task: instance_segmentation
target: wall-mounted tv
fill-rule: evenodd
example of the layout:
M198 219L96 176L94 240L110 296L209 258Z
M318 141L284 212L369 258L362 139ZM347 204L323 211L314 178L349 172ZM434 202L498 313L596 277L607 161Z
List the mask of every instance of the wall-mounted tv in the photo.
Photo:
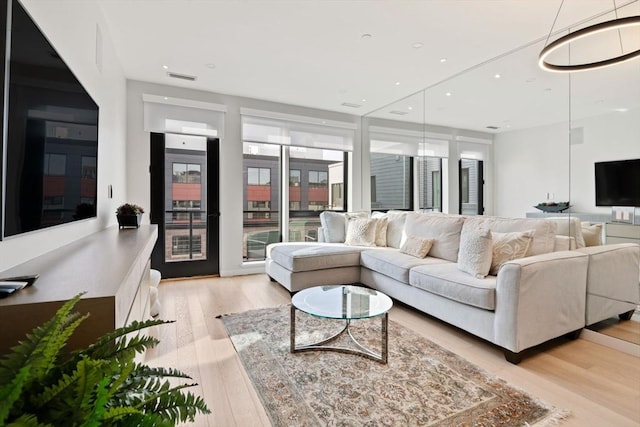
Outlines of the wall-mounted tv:
M600 162L595 162L595 190L596 206L619 206L640 207L640 159L627 160Z
M33 21L18 0L10 0L7 24L10 29L10 43L4 56L8 59L8 97L5 126L5 177L4 236L9 236L96 216L98 133L98 106Z

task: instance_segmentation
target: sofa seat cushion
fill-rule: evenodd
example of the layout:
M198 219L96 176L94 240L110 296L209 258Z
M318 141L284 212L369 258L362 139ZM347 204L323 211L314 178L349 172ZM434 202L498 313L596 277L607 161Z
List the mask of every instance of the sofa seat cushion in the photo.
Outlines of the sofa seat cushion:
M488 276L483 279L479 279L459 270L457 264L453 263L441 263L439 264L424 266L418 266L410 270L409 279L410 285L426 291L458 302L488 310L495 310L495 300L496 276Z
M345 267L358 266L360 261L360 252L365 248L340 245L316 244L310 245L291 243L283 243L277 244L270 248L270 258L281 266L291 271L296 272L320 270L341 267Z
M402 253L396 249L379 249L375 250L369 250L361 252L361 266L385 275L405 284L409 284L409 272L411 268L422 265L429 265L433 264L446 263L447 261L434 257L420 258Z

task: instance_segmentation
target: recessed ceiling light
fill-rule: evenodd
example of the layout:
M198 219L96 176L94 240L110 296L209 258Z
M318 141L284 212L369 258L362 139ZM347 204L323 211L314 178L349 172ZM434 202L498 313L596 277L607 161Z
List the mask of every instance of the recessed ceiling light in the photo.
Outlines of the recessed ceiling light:
M444 94L448 97L449 97L453 94L451 92L447 92Z
M400 83L401 82L397 81L395 83L396 86L400 85Z
M500 79L501 77L501 75L497 73L497 74L494 75L495 80L496 79Z
M442 58L438 61L441 63L445 63L447 60L447 58Z
M167 69L170 67L167 65L162 65L162 68L166 70Z
M361 101L362 102L366 102L366 99L363 98Z
M368 33L365 33L361 35L361 38L364 39L371 39L372 37L372 35Z
M416 42L412 44L412 46L414 49L418 49L423 47L424 45L424 44L420 42Z
M168 96L167 98L165 95L164 100L168 100Z
M212 63L209 63L205 64L206 67L210 69L215 69L216 67L216 65Z
M628 110L628 108L617 108L615 109L614 110L614 111L619 112L627 112Z
M411 110L414 108L412 106L408 106L408 110L412 111Z

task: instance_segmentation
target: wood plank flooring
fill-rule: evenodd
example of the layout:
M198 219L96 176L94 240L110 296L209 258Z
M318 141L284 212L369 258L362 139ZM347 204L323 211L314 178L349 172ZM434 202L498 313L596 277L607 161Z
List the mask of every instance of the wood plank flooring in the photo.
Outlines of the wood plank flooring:
M160 326L153 332L162 342L146 354L146 362L153 365L178 368L192 376L199 385L190 390L204 397L212 412L209 416L198 416L193 426L269 426L270 422L237 356L218 315L286 304L290 302L290 294L279 285L270 281L265 274L225 278L206 278L186 280L163 281L159 287L161 306L160 318L177 321L171 324ZM581 339L572 341L561 339L534 353L517 366L506 362L500 349L460 330L401 304L396 304L390 313L390 318L463 357L494 375L550 404L571 411L571 415L562 425L567 427L576 426L640 426L640 358Z

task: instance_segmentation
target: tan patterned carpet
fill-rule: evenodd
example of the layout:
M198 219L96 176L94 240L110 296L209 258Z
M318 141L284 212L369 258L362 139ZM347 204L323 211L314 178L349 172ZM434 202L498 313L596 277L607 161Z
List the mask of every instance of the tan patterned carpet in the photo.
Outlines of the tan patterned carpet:
M489 375L474 365L394 322L389 321L389 363L385 365L359 356L328 351L315 351L291 354L289 350L289 306L222 316L224 323L243 364L274 426L519 426L556 424L566 416L565 412L557 410ZM321 319L297 313L297 344L312 343L341 329L340 321ZM380 319L352 322L353 335L372 349L380 349Z

